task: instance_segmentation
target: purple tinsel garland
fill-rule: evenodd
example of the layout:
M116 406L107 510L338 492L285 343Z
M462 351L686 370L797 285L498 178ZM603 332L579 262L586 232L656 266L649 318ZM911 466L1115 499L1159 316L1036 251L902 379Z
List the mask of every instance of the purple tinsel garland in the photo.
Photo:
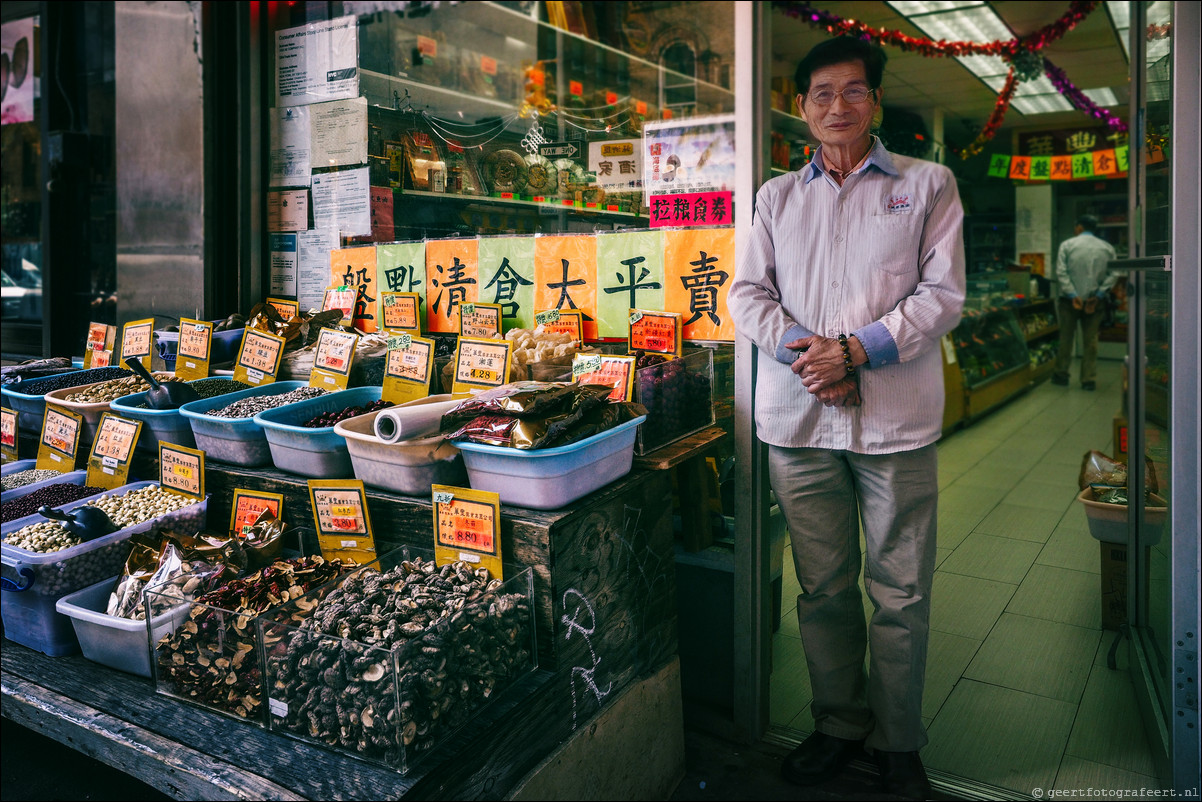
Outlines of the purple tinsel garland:
M1043 62L1046 74L1059 93L1067 99L1077 109L1096 118L1105 122L1107 126L1117 133L1124 133L1128 131L1128 126L1119 118L1107 110L1100 107L1086 96L1081 90L1076 87L1063 71L1044 57Z

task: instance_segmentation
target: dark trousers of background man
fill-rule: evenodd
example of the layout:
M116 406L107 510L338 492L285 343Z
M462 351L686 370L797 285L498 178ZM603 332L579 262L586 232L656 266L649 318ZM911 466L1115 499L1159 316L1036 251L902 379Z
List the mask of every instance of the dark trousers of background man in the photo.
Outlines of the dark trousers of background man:
M1053 376L1068 381L1073 356L1075 335L1079 324L1082 330L1082 361L1080 373L1080 380L1082 384L1095 382L1099 332L1105 312L1104 300L1099 299L1093 314L1087 314L1082 310L1075 309L1071 299L1061 297L1058 302L1060 334L1060 342Z

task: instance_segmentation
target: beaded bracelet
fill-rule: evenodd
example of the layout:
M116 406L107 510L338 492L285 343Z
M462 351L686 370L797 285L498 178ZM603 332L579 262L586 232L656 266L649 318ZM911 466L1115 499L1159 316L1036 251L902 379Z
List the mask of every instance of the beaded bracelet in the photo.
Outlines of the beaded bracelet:
M844 334L840 333L837 338L843 353L843 358L845 365L847 374L852 375L856 374L856 369L852 363L852 358L848 343L848 337Z

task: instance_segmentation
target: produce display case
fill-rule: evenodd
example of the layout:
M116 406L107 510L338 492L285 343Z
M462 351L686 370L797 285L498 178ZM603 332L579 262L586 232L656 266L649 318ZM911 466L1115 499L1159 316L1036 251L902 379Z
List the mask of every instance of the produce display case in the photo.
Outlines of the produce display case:
M1030 387L1030 359L1025 337L1012 307L992 307L981 309L970 309L966 306L962 320L951 334L962 375L965 401L965 418L973 419L1007 401Z
M638 426L646 420L646 416L641 416L567 446L537 449L519 449L463 441L455 443L462 453L470 484L473 489L497 492L502 503L538 510L556 509L585 496L630 472Z
M119 573L129 553L129 538L135 533L167 528L190 534L203 529L207 519L208 498L200 502L56 552L44 553L31 552L6 543L0 544L3 566L0 576L2 591L0 598L5 628L5 637L53 656L75 653L79 648L71 621L55 609L57 601L68 594ZM38 514L4 524L0 532L5 537L25 526L45 520ZM106 493L118 495L158 483L145 481L131 483ZM99 494L62 506L68 511L84 505L106 494Z
M487 578L487 572L461 562L435 568L431 551L407 547L382 556L378 562L256 619L265 655L265 684L269 729L406 773L453 738L457 730L535 667L533 575L529 567L503 580ZM355 599L376 598L399 612L382 632L368 609L355 615ZM339 700L354 699L350 707Z
M313 428L300 425L312 418L353 407L362 407L379 400L382 393L382 386L349 389L265 411L254 416L254 421L262 428L269 446L272 459L277 468L291 473L314 478L350 478L354 473L345 438L336 433L335 425Z
M271 451L264 430L253 417L241 418L224 418L207 414L246 398L264 395L278 395L308 385L300 381L278 381L273 383L183 405L179 412L189 421L197 447L205 451L207 458L251 467L271 464Z

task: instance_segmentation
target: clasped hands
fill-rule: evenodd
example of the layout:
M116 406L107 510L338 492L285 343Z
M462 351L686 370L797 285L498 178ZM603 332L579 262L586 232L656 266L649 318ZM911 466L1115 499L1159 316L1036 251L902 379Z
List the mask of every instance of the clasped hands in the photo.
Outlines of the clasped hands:
M826 406L857 406L862 403L859 391L858 380L854 374L848 374L843 357L843 352L838 340L814 335L786 343L785 348L801 352L791 364L791 370L801 378L803 386Z
M1096 310L1099 299L1095 296L1091 296L1085 300L1077 296L1073 296L1072 301L1073 308L1088 315L1092 315Z

